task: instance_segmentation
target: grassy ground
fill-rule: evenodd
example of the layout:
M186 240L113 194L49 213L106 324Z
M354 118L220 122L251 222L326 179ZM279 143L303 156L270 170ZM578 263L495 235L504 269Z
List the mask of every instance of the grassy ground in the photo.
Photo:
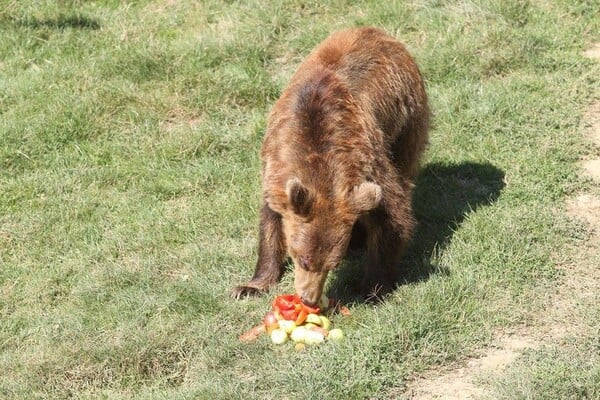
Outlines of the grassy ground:
M465 358L488 344L497 329L523 323L544 306L544 294L562 275L558 265L590 237L585 227L563 214L565 196L583 188L598 192L590 181L579 177L575 162L594 151L581 139L581 118L599 84L600 67L580 55L585 46L599 40L600 22L594 2L568 0L546 1L284 1L272 5L263 1L14 1L1 0L0 5L0 398L13 399L95 398L118 399L400 398L406 379L414 373ZM288 346L274 348L266 339L250 345L238 343L238 335L261 319L272 296L238 302L229 299L229 289L250 277L256 257L260 143L269 109L300 60L333 29L367 24L381 27L406 42L423 69L435 115L435 126L415 195L415 209L421 225L405 262L406 282L380 305L351 304L352 317L334 316L334 323L346 331L347 341L298 353ZM569 346L541 349L522 361L528 373L504 376L495 386L499 397L521 383L523 398L547 397L556 390L573 399L600 392L598 381L597 335L582 335ZM352 262L331 278L330 292L343 296L354 278ZM291 292L293 283L288 273L276 292Z

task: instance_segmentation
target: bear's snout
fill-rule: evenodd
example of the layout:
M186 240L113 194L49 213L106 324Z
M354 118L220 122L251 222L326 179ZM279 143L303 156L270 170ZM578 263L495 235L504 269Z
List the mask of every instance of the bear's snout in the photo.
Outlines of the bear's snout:
M310 300L303 297L301 297L301 301L306 305L312 307L316 307L318 303L319 302L314 303Z
M295 268L295 275L294 284L297 295L301 298L304 303L312 306L317 304L320 299L326 279L328 274L328 270L318 271L311 271L298 267Z

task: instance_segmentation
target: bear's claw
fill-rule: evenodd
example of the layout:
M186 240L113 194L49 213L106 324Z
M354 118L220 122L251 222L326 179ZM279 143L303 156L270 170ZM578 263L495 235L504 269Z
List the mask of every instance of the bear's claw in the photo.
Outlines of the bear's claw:
M239 300L245 297L255 296L260 294L261 290L255 287L249 286L245 286L241 285L236 287L232 290L232 297L238 300Z

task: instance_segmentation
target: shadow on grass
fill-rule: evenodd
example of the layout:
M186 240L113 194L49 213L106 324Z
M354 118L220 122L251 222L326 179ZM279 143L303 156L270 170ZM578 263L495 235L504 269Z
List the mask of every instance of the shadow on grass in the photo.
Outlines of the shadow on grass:
M396 286L427 280L433 274L450 274L444 267L434 263L435 254L444 250L452 239L453 233L471 212L475 211L480 207L492 204L499 196L504 186L504 172L488 163L463 162L458 164L432 163L424 167L417 180L413 195L413 207L418 223L413 239L401 264L396 272ZM359 295L357 289L362 278L360 266L365 256L349 256L330 284L329 294L345 302L364 301L363 297Z
M96 30L100 29L101 27L100 23L95 19L80 15L58 15L60 16L49 18L41 18L29 17L12 19L11 23L17 26L35 29L47 28L51 29L60 30L71 28L79 29Z

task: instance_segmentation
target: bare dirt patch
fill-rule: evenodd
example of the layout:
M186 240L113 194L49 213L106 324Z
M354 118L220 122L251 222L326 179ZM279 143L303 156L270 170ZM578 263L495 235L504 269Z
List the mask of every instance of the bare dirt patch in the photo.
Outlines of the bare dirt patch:
M600 101L596 101L589 108L584 117L584 124L586 137L596 146L600 148ZM596 180L600 181L600 159L583 160L582 167L586 174Z
M584 161L582 167L587 175L596 180L600 180L600 159L596 159L592 160Z
M567 201L567 213L572 216L586 222L595 230L600 230L600 198L594 196L590 194L582 194Z
M590 106L584 116L584 124L586 131L586 135L596 146L600 147L600 101L596 101Z
M588 109L584 116L585 135L597 146L600 147L600 101L595 101ZM593 160L588 160L583 163L583 168L586 173L595 179L600 180L600 159L591 159ZM600 60L600 42L595 44L583 53L585 57Z
M419 385L409 388L406 393L407 398L413 400L443 399L447 400L454 399L465 399L467 400L480 398L486 394L486 391L472 382L472 371L463 368L459 368L448 373L431 377L422 377Z
M583 55L588 58L599 59L600 59L600 42L594 44L589 48L583 52Z
M533 338L517 334L509 334L497 339L495 346L487 350L484 356L468 360L463 366L442 371L432 372L420 377L408 387L406 394L409 399L414 400L439 399L450 400L485 398L489 393L487 389L479 385L477 381L479 375L490 374L503 369L513 362L524 349L537 347L539 343Z

